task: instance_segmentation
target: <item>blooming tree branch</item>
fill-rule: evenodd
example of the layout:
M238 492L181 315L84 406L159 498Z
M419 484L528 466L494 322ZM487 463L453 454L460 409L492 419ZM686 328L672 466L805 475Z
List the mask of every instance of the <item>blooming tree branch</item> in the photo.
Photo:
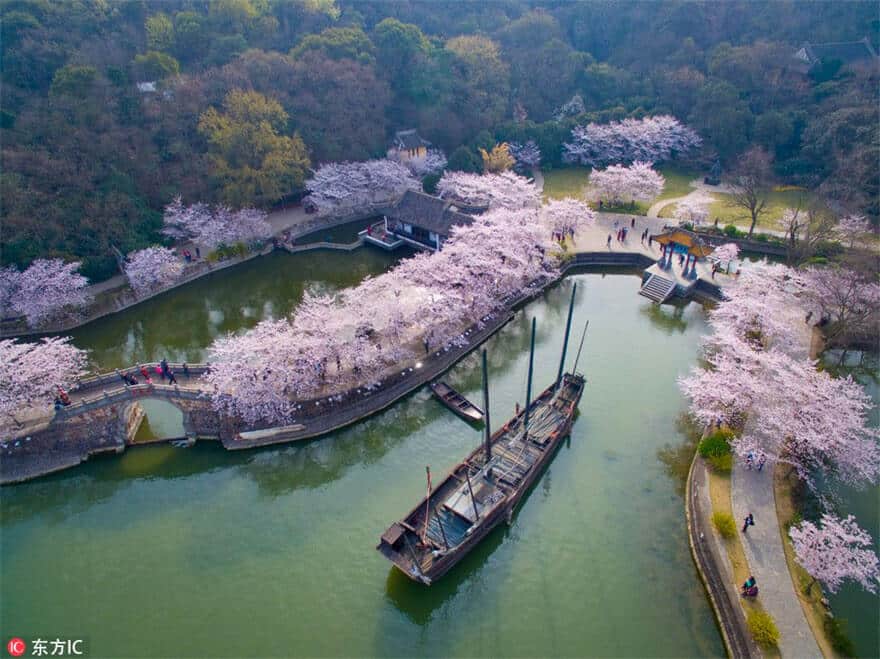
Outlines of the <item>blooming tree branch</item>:
M29 408L49 408L57 393L57 387L68 389L86 366L86 353L70 343L70 337L51 337L32 343L15 340L0 340L0 415L14 420L14 413Z
M0 302L3 306L3 315L13 315L24 316L29 326L38 327L53 319L87 304L91 299L86 289L89 281L77 272L82 263L78 262L66 263L60 259L36 259L25 271L20 272L11 267L0 270Z
M171 249L163 247L151 247L128 254L125 273L133 289L140 295L156 288L170 283L182 276L184 265Z
M406 166L390 159L381 159L362 162L327 163L319 167L311 178L306 181L306 187L309 192L309 197L321 212L329 213L349 210L374 204L393 202L408 189L418 190L422 187ZM435 156L432 161L436 164L440 161Z
M654 170L650 164L645 162L634 162L631 166L613 165L604 170L594 169L591 173L589 179L592 195L614 205L618 205L625 202L648 201L658 196L662 191L666 181L663 176Z
M788 530L798 561L814 579L810 586L817 580L822 582L831 593L836 593L845 580L853 580L870 593L876 593L880 574L880 563L876 554L871 550L872 540L869 534L858 526L852 514L843 519L824 513L820 527L807 520Z
M639 119L631 119L605 124L592 123L572 129L572 141L563 144L563 159L567 162L580 164L592 167L603 167L610 164L640 161L655 163L669 160L701 145L701 140L696 133L673 117L665 115Z

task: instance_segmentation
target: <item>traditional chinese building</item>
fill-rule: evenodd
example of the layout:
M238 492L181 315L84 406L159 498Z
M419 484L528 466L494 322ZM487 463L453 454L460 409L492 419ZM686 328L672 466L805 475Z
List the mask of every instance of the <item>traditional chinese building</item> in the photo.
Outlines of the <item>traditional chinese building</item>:
M802 72L806 73L822 65L838 62L842 66L853 67L874 68L878 67L878 56L867 37L858 41L811 44L806 42L794 55L797 66Z
M449 236L452 227L456 225L470 224L473 220L471 216L464 213L450 201L419 192L408 190L380 221L361 233L365 241L389 249L393 249L405 243L421 249L438 250Z
M388 158L396 160L402 163L412 160L424 159L427 154L427 148L431 143L420 137L415 129L408 129L410 130L397 131L390 147L387 153Z
M706 270L705 259L714 249L696 233L680 228L676 228L657 235L651 236L651 240L661 245L661 256L657 263L644 270L641 294L656 302L661 303L674 295L687 298L699 283L699 279L712 269Z

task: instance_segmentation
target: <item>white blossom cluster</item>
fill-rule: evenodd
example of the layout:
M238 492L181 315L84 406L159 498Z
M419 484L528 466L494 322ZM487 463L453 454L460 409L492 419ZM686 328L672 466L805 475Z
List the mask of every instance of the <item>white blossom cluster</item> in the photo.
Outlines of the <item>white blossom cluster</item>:
M176 239L189 240L213 249L221 245L232 245L238 243L248 243L269 238L273 233L265 211L252 208L246 208L234 211L225 206L211 207L203 203L197 203L186 207L178 197L164 209L164 226L162 233Z
M603 124L591 123L585 126L577 126L572 131L572 141L563 144L563 161L593 167L603 167L610 164L640 161L655 163L670 160L700 145L701 140L697 133L668 114L640 119L631 119Z
M329 213L377 204L393 202L408 189L417 190L421 189L421 185L406 166L390 159L380 159L361 162L350 162L328 163L320 166L306 182L306 188L309 192L309 198L321 212Z
M5 317L23 316L30 327L38 327L53 319L87 304L91 299L86 288L89 281L77 271L82 263L78 262L65 263L62 259L37 259L25 270L21 272L11 266L0 270L0 316Z

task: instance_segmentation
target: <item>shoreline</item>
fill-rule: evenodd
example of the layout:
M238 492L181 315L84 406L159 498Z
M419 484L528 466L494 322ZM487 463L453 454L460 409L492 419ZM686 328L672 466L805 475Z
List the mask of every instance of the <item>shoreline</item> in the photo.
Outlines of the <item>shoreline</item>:
M536 290L519 296L488 320L482 329L478 329L464 347L450 349L434 356L423 370L411 371L390 386L360 399L353 397L354 401L322 417L300 430L293 431L288 427L266 428L267 434L257 439L234 439L232 435L225 437L218 432L217 437L226 450L242 450L314 439L367 418L385 409L447 371L507 324L518 310L539 297L574 271L592 268L640 268L653 263L653 259L636 252L584 252L576 254L560 267L560 273ZM65 418L53 419L48 427L34 434L40 444L55 450L51 454L41 451L23 452L4 451L4 458L0 464L0 486L23 482L78 465L97 453L111 451L122 452L131 445L121 429L111 433L101 432L89 433L88 424ZM66 435L78 432L83 436L72 445L66 443ZM202 439L209 439L205 433L193 433ZM74 422L63 427L65 420ZM110 377L105 374L93 379ZM64 432L69 427L71 433Z

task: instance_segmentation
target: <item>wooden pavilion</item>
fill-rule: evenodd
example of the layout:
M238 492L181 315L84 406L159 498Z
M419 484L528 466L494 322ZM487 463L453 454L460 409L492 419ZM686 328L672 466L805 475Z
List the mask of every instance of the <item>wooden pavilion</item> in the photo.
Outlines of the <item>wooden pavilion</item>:
M676 228L652 237L653 241L658 242L662 247L662 253L657 265L664 269L669 269L672 264L672 258L674 254L685 255L687 259L684 270L687 277L696 278L696 264L698 260L707 257L714 250L709 244L694 232L680 228Z

